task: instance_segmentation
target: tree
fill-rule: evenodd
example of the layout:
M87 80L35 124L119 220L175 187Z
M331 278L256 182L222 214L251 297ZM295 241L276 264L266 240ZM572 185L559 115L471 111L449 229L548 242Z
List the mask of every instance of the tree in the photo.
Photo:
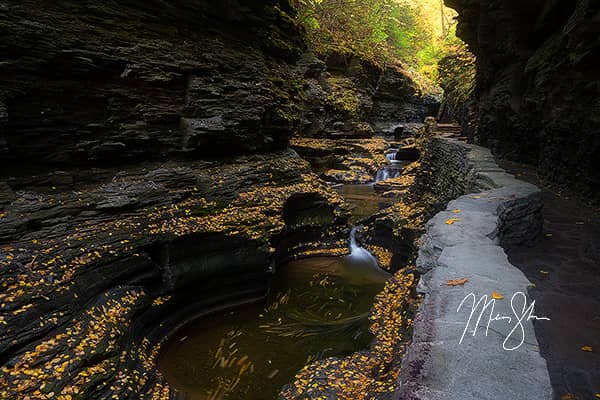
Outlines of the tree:
M439 0L295 0L298 11L297 22L305 27L311 47L319 53L324 54L332 52L357 56L381 67L391 62L400 62L408 70L425 78L430 82L436 82L438 70L437 64L447 53L446 47L451 43L446 39L450 36L455 38L450 20L456 12L444 6Z

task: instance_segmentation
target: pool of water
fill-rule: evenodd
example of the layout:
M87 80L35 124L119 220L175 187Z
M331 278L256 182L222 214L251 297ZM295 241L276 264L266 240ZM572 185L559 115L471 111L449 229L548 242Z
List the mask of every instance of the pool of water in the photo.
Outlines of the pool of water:
M355 249L350 256L335 258L315 258L296 261L283 266L274 277L270 293L265 302L206 317L177 332L165 347L159 359L159 368L172 386L178 389L190 400L242 399L253 400L275 399L283 386L292 381L298 370L313 360L333 356L343 356L367 347L372 339L368 331L368 316L374 297L382 288L389 275L375 265L372 258Z
M395 199L385 198L376 193L373 187L373 184L358 184L354 185L343 185L334 189L344 198L350 209L352 214L351 222L356 222L374 214L380 210L393 204Z

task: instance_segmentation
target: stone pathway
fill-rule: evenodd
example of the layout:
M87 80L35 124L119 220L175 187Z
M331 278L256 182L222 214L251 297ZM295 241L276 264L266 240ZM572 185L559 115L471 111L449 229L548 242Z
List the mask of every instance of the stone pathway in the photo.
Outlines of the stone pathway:
M566 196L560 196L547 188L543 188L544 212L544 237L531 247L513 246L506 249L511 263L521 269L528 279L536 285L529 293L536 302L536 309L540 315L547 315L553 320L549 323L534 324L542 355L546 358L556 399L569 400L600 399L600 209L594 209ZM515 163L503 162L502 166L522 179L542 187L532 168ZM585 346L591 346L592 352L581 350Z
M417 269L422 272L418 289L424 296L414 322L413 338L402 366L400 381L402 385L396 399L413 400L547 400L552 399L552 389L546 363L540 352L531 321L523 320L521 332L511 309L512 298L520 293L524 296L531 284L524 274L509 262L500 242L523 242L535 237L541 225L541 192L534 185L515 179L497 166L489 150L476 146L466 145L447 137L434 140L447 149L439 157L438 173L470 181L467 189L473 192L450 202L445 210L433 217L426 225L426 232L420 240ZM475 301L483 298L488 299L493 308L484 310L483 303L470 321L469 311ZM443 161L453 157L457 159L455 172L447 169L452 167ZM525 299L517 297L517 310ZM459 307L463 299L467 299L465 307Z

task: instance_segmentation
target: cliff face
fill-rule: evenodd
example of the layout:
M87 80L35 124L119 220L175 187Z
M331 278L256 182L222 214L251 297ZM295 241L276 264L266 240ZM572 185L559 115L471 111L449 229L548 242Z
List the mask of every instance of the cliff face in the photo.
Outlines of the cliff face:
M301 35L294 28L286 1L127 1L9 1L0 5L0 112L0 312L0 398L154 398L169 398L177 395L154 368L161 342L170 331L200 312L262 298L266 292L274 265L292 258L319 255L346 253L347 214L338 195L311 173L309 164L287 148L289 136L300 120L295 64L303 48Z
M584 195L599 197L600 191L600 121L600 78L597 73L600 56L600 5L594 0L562 1L538 1L445 0L446 4L459 12L458 35L468 43L472 51L477 55L479 115L478 142L491 147L495 154L536 164L544 177L556 183L570 185Z
M302 40L288 14L292 10L286 1L172 1L131 1L126 2L68 1L39 2L31 1L4 1L0 15L0 52L4 55L0 70L0 160L12 173L78 166L114 165L133 161L179 157L189 155L220 155L267 151L284 148L295 120L290 103L291 92L281 82L294 81L286 62L293 60L302 50Z
M355 138L370 138L375 133L393 133L394 128L404 123L422 123L426 115L436 115L439 102L431 95L425 94L400 66L392 65L382 69L355 57L334 54L318 57L311 53L305 53L297 65L304 79L302 124L299 134L306 137L357 139Z
M377 132L392 133L397 126L405 123L423 123L426 116L435 116L440 105L437 93L425 93L418 86L407 74L401 66L392 64L385 69L380 76L375 94L373 98L373 107L370 113L369 120Z

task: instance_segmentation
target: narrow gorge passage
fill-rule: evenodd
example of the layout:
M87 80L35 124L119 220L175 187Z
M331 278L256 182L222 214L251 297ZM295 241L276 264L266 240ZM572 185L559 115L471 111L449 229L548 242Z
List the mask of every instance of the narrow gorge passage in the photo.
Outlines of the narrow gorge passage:
M277 397L283 387L293 381L297 372L304 366L329 357L345 357L365 349L373 342L374 338L369 330L370 322L368 317L373 308L373 301L391 275L379 266L377 258L358 244L356 236L357 226L352 226L348 240L349 254L339 257L313 257L290 262L276 267L266 299L255 303L207 315L173 333L163 348L158 360L158 367L168 381L184 398L192 400L221 399L238 399L259 400ZM374 190L373 183L363 184L335 184L335 190L342 195L352 213L351 221L358 223L394 203L393 199L383 197ZM393 177L398 177L409 160L394 160L398 149L391 148L385 152L391 162L377 170L375 181L379 181L383 171L393 168L396 173Z
M600 0L511 0L1 0L0 5L0 400L579 400L600 399L599 283L600 123ZM523 346L509 352L514 296L537 308L534 314L548 318L523 321ZM492 301L501 316L469 330L468 308L457 309L466 296ZM509 173L502 165L509 160L529 165L535 185ZM556 192L573 193L572 205L549 195Z

